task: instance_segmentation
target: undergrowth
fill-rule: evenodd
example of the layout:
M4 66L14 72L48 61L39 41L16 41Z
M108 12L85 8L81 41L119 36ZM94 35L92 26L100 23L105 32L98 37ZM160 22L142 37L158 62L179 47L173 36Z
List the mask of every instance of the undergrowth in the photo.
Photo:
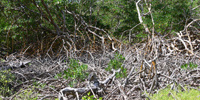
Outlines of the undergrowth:
M118 70L116 69L120 69L122 70L118 73L116 73L116 78L123 78L127 76L127 71L122 65L125 59L125 57L124 57L120 54L116 53L114 59L113 59L108 63L108 67L104 70L109 71L111 71L113 69Z
M21 91L17 96L16 94L15 98L12 99L15 100L38 100L39 93L36 92L38 91L34 91L36 90L32 87L33 88L22 90L24 89L21 89L22 93Z
M12 84L12 83L15 79L14 75L9 71L11 70L0 70L0 95L1 95L5 97L9 96L13 93Z
M56 75L59 77L62 77L68 80L68 79L72 79L72 81L68 84L72 87L79 81L83 81L87 77L89 73L87 72L86 72L88 68L88 66L84 64L79 64L79 63L78 61L74 59L70 59L70 61L68 65L67 63L68 67L67 70L64 70L64 73L60 73Z
M88 92L87 95L83 96L82 99L83 100L102 100L102 97L101 97L98 99L93 96L95 95L91 95L91 92Z
M153 100L200 100L200 91L195 89L190 89L186 87L185 86L186 91L181 91L180 87L179 89L178 87L178 91L172 90L171 91L170 87L168 87L166 88L161 90L157 93L152 96L149 97Z

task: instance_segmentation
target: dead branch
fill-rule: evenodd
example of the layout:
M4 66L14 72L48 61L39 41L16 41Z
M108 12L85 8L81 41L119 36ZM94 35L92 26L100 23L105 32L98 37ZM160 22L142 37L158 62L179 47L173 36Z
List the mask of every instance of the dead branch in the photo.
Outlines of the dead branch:
M63 89L60 90L59 96L59 100L65 100L66 99L65 94L71 93L69 94L75 95L75 93L78 94L76 93L80 94L88 92L92 89L94 91L99 89L100 88L104 88L101 86L105 86L112 78L113 80L113 76L114 77L116 73L120 71L120 69L118 70L112 70L113 72L113 74L108 77L108 78L103 81L100 81L96 79L95 78L96 82L94 82L94 83L89 85L88 87L82 88L75 88L67 87Z

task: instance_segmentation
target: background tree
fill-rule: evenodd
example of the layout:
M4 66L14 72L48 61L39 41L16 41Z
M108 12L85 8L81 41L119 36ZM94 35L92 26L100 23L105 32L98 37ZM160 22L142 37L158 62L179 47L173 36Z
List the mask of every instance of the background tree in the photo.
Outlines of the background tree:
M125 42L128 40L128 42L139 42L147 36L142 26L139 21L135 4L138 0L86 0L88 1L80 0L74 0L76 1L68 0L50 0L1 0L0 3L1 12L0 13L1 20L0 27L0 35L1 49L6 48L6 52L11 53L17 51L24 51L27 49L29 53L36 54L36 51L43 53L49 52L49 48L51 47L52 54L60 50L63 43L63 39L73 46L73 48L79 49L83 48L91 48L98 47L101 42L96 36L107 36L106 34L119 39ZM183 29L186 24L190 22L194 19L199 17L199 12L198 8L200 3L199 0L183 0L185 1L176 0L170 1L156 0L145 2L147 0L143 0L139 5L142 13L142 18L147 25L150 29L153 27L148 9L147 7L151 6L152 15L155 22L155 28L156 32L162 34L160 35L172 34L173 31L179 31ZM94 45L94 46L86 46L86 44L90 44ZM69 49L71 45L64 45ZM92 32L96 34L90 33Z

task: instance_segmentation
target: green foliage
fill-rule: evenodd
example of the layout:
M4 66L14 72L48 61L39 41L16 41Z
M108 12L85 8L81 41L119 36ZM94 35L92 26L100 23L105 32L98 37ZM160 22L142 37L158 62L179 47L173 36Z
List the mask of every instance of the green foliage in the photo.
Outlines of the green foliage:
M5 60L1 58L0 61L1 62L5 62Z
M185 64L181 65L181 68L184 69L193 69L198 67L198 65L191 62L189 64Z
M43 0L48 7L49 13L46 9L40 0L33 0L37 2L34 2L30 0L18 0L14 2L6 0L1 0L0 3L1 7L0 12L0 32L1 36L0 39L0 43L5 47L6 45L7 52L14 52L22 48L26 48L28 46L34 47L34 45L43 44L40 42L47 43L43 40L49 41L49 37L52 37L58 34L54 34L58 28L65 32L65 33L60 32L60 35L66 35L66 31L70 35L75 33L81 37L86 35L81 33L86 33L85 26L80 23L82 23L78 16L80 16L90 25L101 28L107 31L112 36L118 37L122 35L121 33L123 32L123 38L127 38L128 33L135 34L134 42L137 42L146 37L144 33L144 29L142 25L138 25L135 29L130 29L139 23L138 16L134 0L70 0ZM151 9L155 23L155 30L163 35L171 31L178 31L184 28L185 24L189 23L193 18L199 18L199 9L191 10L200 4L199 0L182 0L184 1L176 0L161 1L159 0L154 0L148 3L151 3ZM150 29L153 27L149 13L146 15L142 16L144 21ZM142 0L139 7L142 13L148 13L147 6ZM67 13L66 9L67 10L76 14L77 14L77 17L71 14ZM51 20L50 15L52 16L52 20L55 22L58 27L55 26ZM76 24L80 32L74 31L77 29ZM94 31L101 35L105 35L98 32L100 31ZM43 49L47 49L47 47Z
M162 1L164 2L157 0L152 0L154 1L150 2L152 5L152 12L155 25L155 30L163 35L171 31L179 31L183 29L186 22L187 24L191 18L192 20L192 13L195 16L197 12L198 11L192 11L191 7L195 7L195 5L197 5L198 0L194 0L192 3L191 0L176 0ZM150 27L152 27L152 22L150 16L151 15L148 15L144 17L143 18L146 24ZM144 7L145 11L148 12L147 7ZM172 28L172 30L169 29Z
M46 85L47 87L46 83L42 83L38 81L36 81L31 84L33 85L28 86L27 89L22 88L24 89L20 89L20 92L12 99L15 100L37 100L40 98L38 98L41 94L36 90L40 89L44 89L45 87Z
M33 83L33 87L31 88L35 88L34 87L43 89L46 85L45 83L40 83L36 81L34 82Z
M102 97L101 97L98 99L94 98L94 95L91 95L91 92L88 92L87 95L83 96L82 99L83 100L102 100Z
M57 74L58 77L62 77L66 79L70 79L74 80L70 82L70 86L73 87L73 85L79 81L83 81L88 75L88 72L86 72L88 67L87 65L83 64L80 65L78 61L74 59L70 59L70 61L68 65L69 68L66 70L65 69L63 74L61 73Z
M161 90L157 93L152 96L149 97L153 100L176 100L174 99L179 100L199 100L199 97L200 91L193 89L187 89L187 87L185 87L186 89L186 91L181 91L180 87L178 91L180 92L176 92L175 90L171 90L170 87L168 87L166 88L162 90Z
M120 78L128 76L127 75L126 69L122 66L124 59L125 61L125 56L124 58L121 54L116 53L115 56L115 58L111 60L108 64L108 66L109 67L105 68L105 70L110 71L113 69L117 70L118 69L120 68L122 70L120 72L116 74L117 79L118 78L122 77Z
M8 70L0 70L0 95L5 96L10 96L13 92L12 85L11 84L15 79L14 75Z
M95 3L96 7L96 8L93 13L93 14L95 17L101 24L97 24L97 26L110 31L114 36L120 36L122 35L120 34L126 30L128 30L139 23L138 17L134 1L126 0L102 0L104 1L99 1ZM132 33L142 29L140 26L131 31ZM127 35L129 32L128 33L124 33L124 35Z
M140 32L140 33L136 35L136 40L135 38L134 42L138 42L142 41L143 38L147 37L147 34L146 34L142 32Z
M21 92L16 96L12 99L15 100L38 100L39 93L36 92L33 87L32 88L23 90L20 90L23 92Z

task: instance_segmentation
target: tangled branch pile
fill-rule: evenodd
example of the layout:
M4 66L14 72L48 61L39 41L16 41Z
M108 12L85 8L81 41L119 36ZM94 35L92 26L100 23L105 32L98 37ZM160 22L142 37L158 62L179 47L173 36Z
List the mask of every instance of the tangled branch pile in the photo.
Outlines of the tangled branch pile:
M113 27L113 33L99 27L105 27L113 24L107 24L100 22L104 19L96 15L100 13L101 2L96 2L90 4L90 11L73 10L69 10L75 6L81 7L86 3L82 3L83 5L74 3L66 3L66 5L62 5L62 3L44 1L38 2L34 0L30 2L27 1L27 5L32 5L34 9L28 9L28 6L24 5L19 2L15 4L11 2L10 4L17 8L13 9L9 7L6 8L23 13L23 16L27 15L36 14L36 16L27 17L29 18L33 17L35 20L29 22L34 22L38 25L22 26L23 28L17 29L22 24L19 22L15 30L14 25L20 17L15 17L10 28L2 31L6 41L0 49L4 50L3 46L7 49L13 49L16 43L25 43L19 54L15 53L9 55L3 60L3 56L7 54L0 52L2 57L0 65L0 90L1 98L7 100L13 100L40 99L38 100L55 99L63 100L80 99L121 99L129 100L136 99L151 99L153 94L157 93L161 90L169 87L179 93L179 88L183 91L190 89L194 89L200 91L200 32L200 19L191 18L190 24L189 22L182 31L178 32L164 31L166 33L161 34L156 32L154 19L152 11L151 3L155 3L153 1L150 3L145 0L143 1L140 0L123 2L123 7L128 9L132 5L125 6L126 3L131 2L136 5L136 12L138 16L138 24L130 29L124 31L120 19ZM23 38L30 37L13 43L14 39L9 39L9 34L12 35L12 27L14 32L25 30L27 32L32 31L40 33L35 35L26 33L22 36ZM138 43L132 36L132 30L139 26L141 24L143 30L138 32L144 33L148 37L144 36ZM95 18L93 18L91 9L94 5L97 10ZM150 20L153 26L145 24L143 16ZM56 4L55 8L62 13L57 13L50 4ZM28 39L33 36L35 36L33 45L31 40ZM114 31L120 34L120 38L114 35ZM58 19L51 15L53 14L58 15ZM122 28L123 32L115 31ZM176 97L169 93L172 98L176 99ZM116 11L116 17L118 13L123 14L125 11L121 13ZM29 14L24 13L26 9ZM65 23L67 19L70 24ZM129 13L128 18L133 13ZM115 3L120 5L120 3L116 2ZM146 14L143 12L147 10ZM40 28L33 28L37 26ZM3 4L6 2L0 2ZM129 24L133 23L125 23Z
M56 58L52 58L48 55L42 59L39 57L35 59L25 58L24 56L20 56L10 55L1 65L1 70L6 69L11 69L11 71L16 77L16 82L9 83L14 90L17 91L14 95L10 96L9 99L17 99L21 98L19 94L24 92L25 90L34 89L35 92L30 95L40 98L41 100L47 98L55 98L59 97L60 100L70 99L75 98L79 99L85 95L90 91L95 98L102 97L105 99L134 99L149 98L147 93L153 93L170 85L172 89L177 89L179 85L183 91L186 90L185 86L189 86L191 88L199 89L200 83L200 76L199 72L200 56L199 42L198 38L194 39L190 36L198 37L199 31L189 31L185 30L178 33L176 32L177 36L171 39L166 39L162 37L155 36L148 40L148 42L135 44L135 45L128 47L122 44L122 47L126 47L126 49L121 49L115 48L115 50L109 52L105 50L105 52L99 53L93 53L89 51L85 51L82 55L76 55L81 53L78 52L80 51L72 50L67 55L63 55ZM71 79L66 80L64 77L56 78L54 77L60 72L62 72L70 68L65 61L69 62L69 58L73 58L79 60L80 65L84 64L88 66L87 72L91 74L87 77L90 77L77 82L73 88L69 87ZM127 69L126 73L127 73L126 77L120 78L115 77L116 73L121 71L121 69L116 70L114 69L110 72L104 69L108 67L109 61L115 58L114 56L116 52L122 54L125 58L122 64L123 68ZM42 89L40 84L45 84ZM21 81L23 83L17 83L17 81ZM197 19L192 22L198 21ZM33 84L37 84L36 86Z

